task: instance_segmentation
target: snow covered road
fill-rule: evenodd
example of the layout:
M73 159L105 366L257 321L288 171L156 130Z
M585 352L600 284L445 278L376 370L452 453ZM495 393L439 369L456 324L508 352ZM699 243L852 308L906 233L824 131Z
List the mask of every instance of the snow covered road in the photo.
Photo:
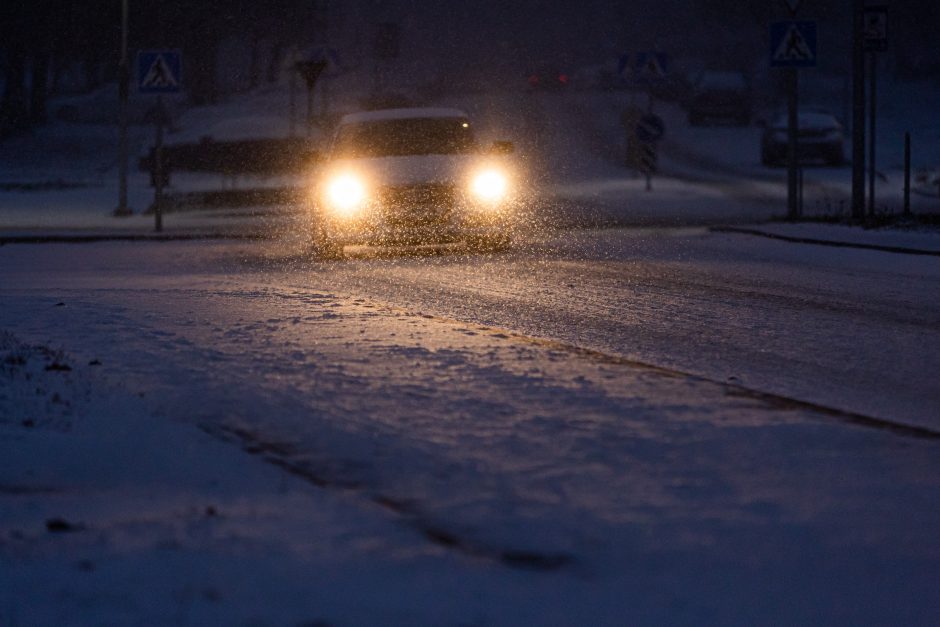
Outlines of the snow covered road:
M101 362L99 378L135 398L154 416L243 447L246 465L268 461L317 492L341 496L377 528L371 540L343 533L344 515L320 521L335 549L360 567L371 563L370 583L399 590L394 601L377 592L365 608L353 609L350 573L319 585L334 589L336 600L323 604L330 624L663 624L930 624L937 614L940 465L937 454L940 352L940 271L935 260L882 253L823 249L699 231L609 231L533 237L516 252L476 256L453 251L398 255L359 249L341 263L308 260L294 242L49 245L0 247L0 327L26 343L60 348L76 363ZM48 550L12 536L29 517L29 501L0 495L17 513L2 520L0 554L23 573ZM8 377L0 446L15 448L31 435L14 418L23 380ZM301 595L305 573L317 565L286 552L289 568L264 562L258 567ZM219 603L242 622L236 582ZM260 560L250 548L236 557L214 546L227 559ZM3 471L25 482L29 475L9 465ZM106 546L116 560L121 546Z

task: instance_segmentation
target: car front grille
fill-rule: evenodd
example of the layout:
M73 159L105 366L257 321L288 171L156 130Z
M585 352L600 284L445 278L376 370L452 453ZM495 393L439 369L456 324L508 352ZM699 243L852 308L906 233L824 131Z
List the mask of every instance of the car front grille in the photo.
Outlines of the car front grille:
M454 185L438 183L388 187L384 188L380 194L381 204L387 220L392 223L401 224L427 224L443 222L448 218L457 200L457 191Z

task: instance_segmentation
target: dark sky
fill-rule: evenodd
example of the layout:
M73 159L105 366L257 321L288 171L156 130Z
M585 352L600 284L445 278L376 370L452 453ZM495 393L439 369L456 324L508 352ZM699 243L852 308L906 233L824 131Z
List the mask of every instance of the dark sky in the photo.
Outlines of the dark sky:
M534 0L398 1L364 0L358 9L344 2L345 21L359 24L362 20L399 22L402 26L402 54L408 57L435 57L450 66L526 67L538 65L579 65L602 61L630 47L634 50L668 46L684 39L679 32L669 32L683 3L674 0L619 2L608 0L587 0L552 2Z

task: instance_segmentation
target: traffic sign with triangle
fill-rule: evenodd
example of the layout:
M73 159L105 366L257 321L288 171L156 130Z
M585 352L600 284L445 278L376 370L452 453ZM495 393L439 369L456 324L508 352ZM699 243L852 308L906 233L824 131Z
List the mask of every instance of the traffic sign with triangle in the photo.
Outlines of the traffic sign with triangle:
M180 92L182 87L181 66L181 56L179 51L173 50L153 50L151 51L139 51L137 58L137 79L138 92L142 94L171 94Z
M817 63L817 40L816 21L781 21L771 24L770 33L770 67L784 67L801 68L815 67Z

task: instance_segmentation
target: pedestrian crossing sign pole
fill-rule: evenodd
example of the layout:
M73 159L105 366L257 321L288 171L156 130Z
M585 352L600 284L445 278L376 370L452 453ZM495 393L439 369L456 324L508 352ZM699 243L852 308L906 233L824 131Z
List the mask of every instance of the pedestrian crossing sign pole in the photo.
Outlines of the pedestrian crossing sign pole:
M148 50L137 52L137 83L138 93L144 95L152 94L158 96L156 107L152 116L156 129L156 134L153 154L152 177L155 193L153 206L155 221L155 231L162 231L163 186L169 182L169 164L164 163L163 152L163 141L164 127L169 119L161 96L168 94L177 94L182 91L181 54L176 50Z
M787 135L788 139L787 162L787 218L793 221L800 217L800 189L798 146L799 69L817 67L817 37L816 22L801 20L786 20L772 23L770 27L770 52L769 65L773 68L783 68L786 74L787 108ZM791 7L791 16L795 11L798 5Z

